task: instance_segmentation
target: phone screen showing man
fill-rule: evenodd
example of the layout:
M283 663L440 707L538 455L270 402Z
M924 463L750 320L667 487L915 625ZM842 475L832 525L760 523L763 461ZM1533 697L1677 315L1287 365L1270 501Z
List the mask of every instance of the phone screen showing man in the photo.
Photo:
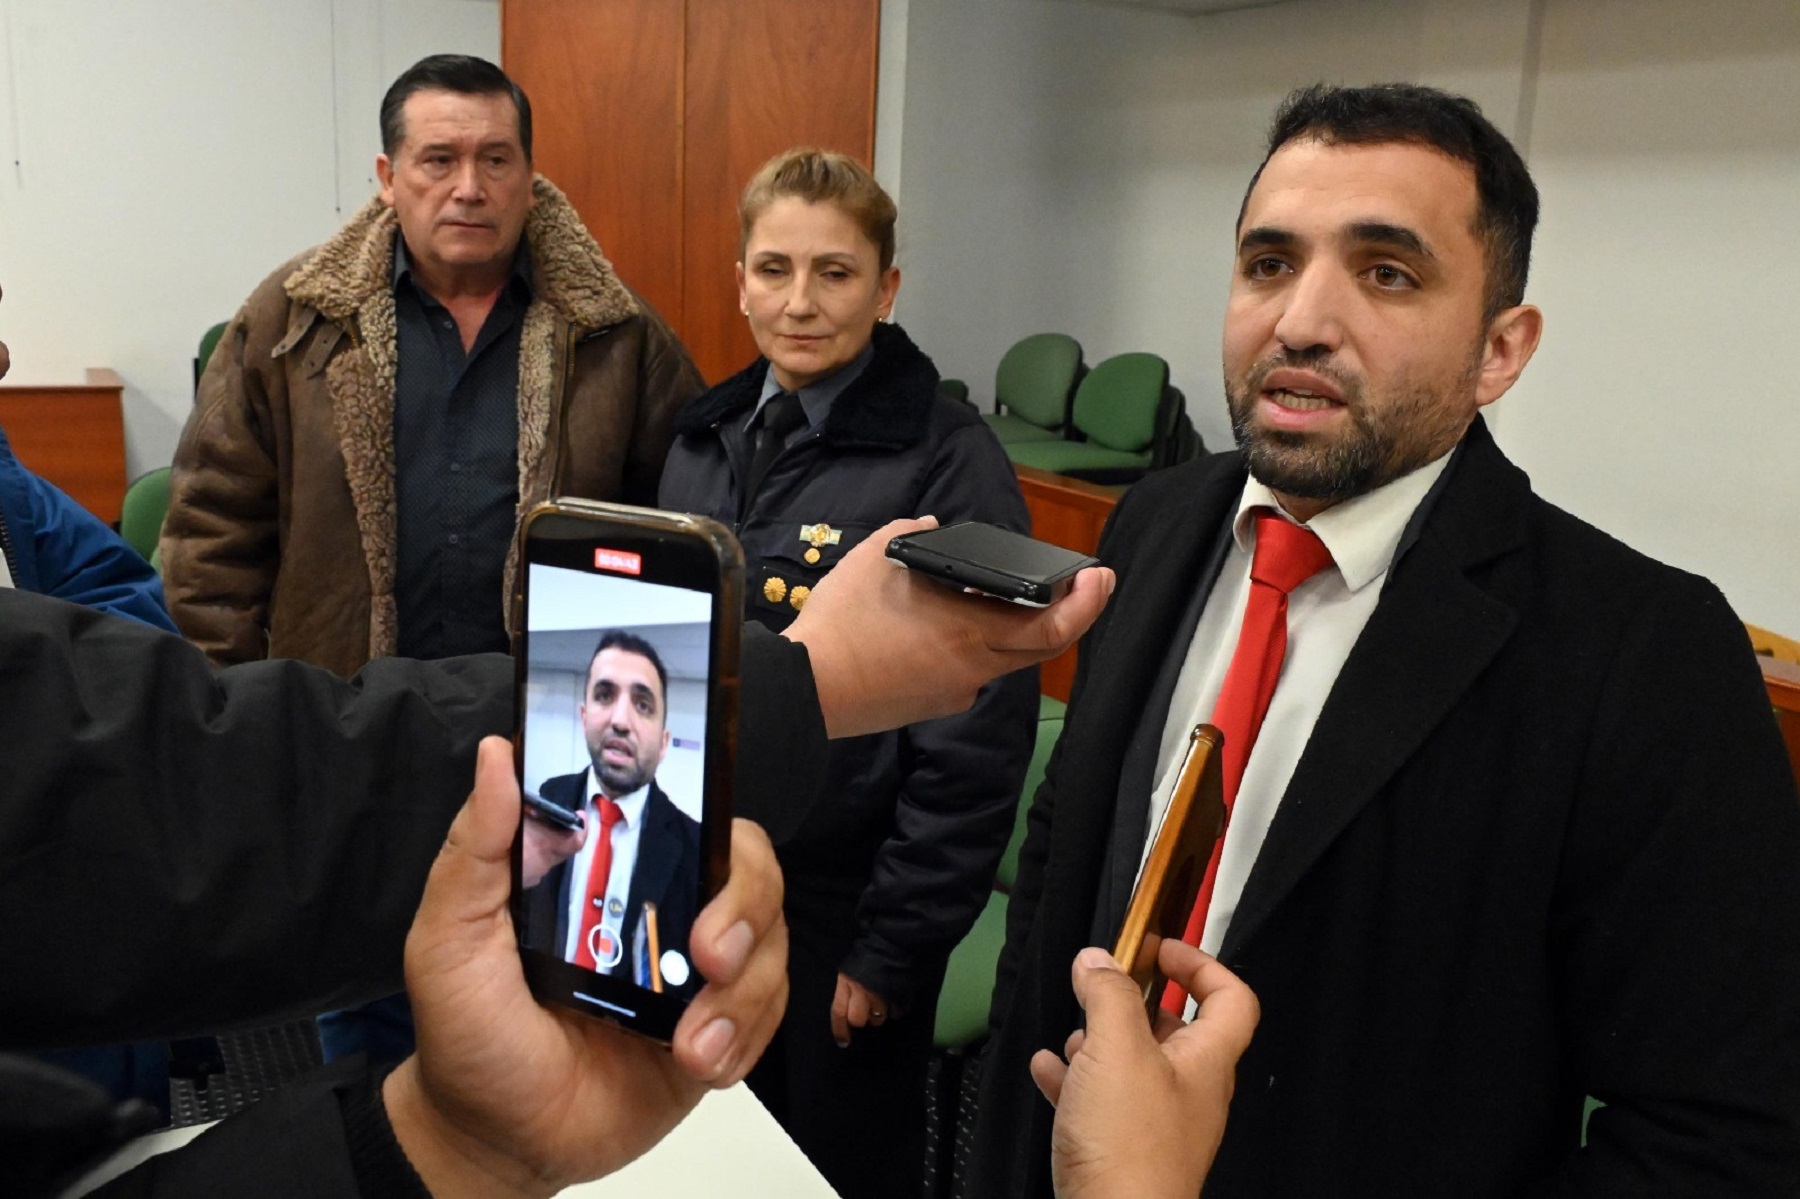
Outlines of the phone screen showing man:
M521 787L536 800L525 806L520 830L518 890L514 908L526 972L540 996L599 1015L663 1040L701 983L687 950L691 925L709 894L707 864L722 856L720 822L706 812L709 700L714 670L714 593L647 580L622 574L606 570L610 560L603 547L569 565L527 562L521 696Z

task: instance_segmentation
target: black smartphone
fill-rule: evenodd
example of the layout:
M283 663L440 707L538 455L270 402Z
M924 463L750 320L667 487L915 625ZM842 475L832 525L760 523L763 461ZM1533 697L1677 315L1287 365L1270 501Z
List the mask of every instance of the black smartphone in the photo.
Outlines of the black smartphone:
M743 555L728 529L707 519L577 500L552 500L525 515L515 596L517 715L515 762L526 803L515 840L513 913L525 975L539 1001L567 1006L667 1044L687 1003L703 983L688 953L691 922L728 876Z
M584 828L584 818L580 812L571 810L546 800L535 794L526 792L521 795L526 808L525 817L539 819L565 832L575 832Z
M1066 594L1079 570L1099 563L1092 557L981 522L963 522L935 529L897 536L888 543L887 556L898 563L959 588L1030 606L1045 607Z

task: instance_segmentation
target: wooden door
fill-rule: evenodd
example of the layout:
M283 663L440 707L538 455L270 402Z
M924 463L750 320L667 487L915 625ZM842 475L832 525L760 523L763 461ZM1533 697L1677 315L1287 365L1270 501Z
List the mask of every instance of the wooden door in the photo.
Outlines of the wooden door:
M746 365L756 354L739 310L733 272L737 254L736 200L749 176L765 159L795 144L840 150L872 163L879 17L879 0L503 0L502 56L505 69L525 90L533 105L536 166L566 192L624 279L671 321L708 381L716 381Z
M535 165L568 196L623 279L673 323L681 316L683 271L681 119L684 16L681 0L507 0L502 7L503 67L526 92L533 110Z

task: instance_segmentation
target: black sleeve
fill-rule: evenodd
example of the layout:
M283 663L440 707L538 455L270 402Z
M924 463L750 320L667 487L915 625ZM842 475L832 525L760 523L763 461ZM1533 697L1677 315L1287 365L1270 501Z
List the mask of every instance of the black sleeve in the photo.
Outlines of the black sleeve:
M737 768L735 774L735 814L762 825L776 845L791 837L824 786L828 740L806 649L754 622L746 621L741 649L740 696Z
M432 859L468 791L479 737L512 732L512 661L497 655L435 663L380 659L350 682L294 661L258 662L214 674L199 651L172 635L39 596L0 590L0 722L9 748L0 781L0 912L0 1045L29 1048L208 1032L233 1023L300 1016L399 988L403 941Z
M9 749L0 782L0 912L0 1047L33 1048L207 1032L235 1023L299 1016L399 989L402 945L432 860L469 787L479 737L512 732L512 662L498 654L433 663L378 659L350 682L292 660L251 663L214 674L195 648L168 634L39 596L0 590L0 721ZM824 776L825 732L805 648L753 626L744 639L738 790L740 808L776 825L802 817Z
M430 1199L430 1195L395 1139L379 1094L383 1072L371 1072L358 1056L296 1080L209 1130L183 1149L153 1158L94 1193L95 1199L153 1199L158 1196L208 1196L214 1199L284 1199L288 1196L361 1196L367 1199Z
M1570 1068L1586 1092L1606 1103L1589 1122L1586 1142L1555 1175L1523 1190L1534 1197L1644 1193L1746 1197L1800 1195L1800 842L1800 802L1742 626L1712 585L1683 575L1680 584L1650 598L1626 631L1609 672L1582 787L1566 836L1549 943L1562 983Z

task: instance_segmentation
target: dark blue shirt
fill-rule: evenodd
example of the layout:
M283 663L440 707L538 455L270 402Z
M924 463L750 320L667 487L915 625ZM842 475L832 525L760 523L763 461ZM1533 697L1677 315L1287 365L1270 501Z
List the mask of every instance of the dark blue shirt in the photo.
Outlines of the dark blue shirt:
M427 659L509 649L504 623L503 572L514 532L517 497L517 400L522 323L533 293L529 257L523 240L515 255L512 272L467 354L452 314L415 283L402 237L396 235L393 277L398 336L394 427L398 547L396 575L399 656Z

